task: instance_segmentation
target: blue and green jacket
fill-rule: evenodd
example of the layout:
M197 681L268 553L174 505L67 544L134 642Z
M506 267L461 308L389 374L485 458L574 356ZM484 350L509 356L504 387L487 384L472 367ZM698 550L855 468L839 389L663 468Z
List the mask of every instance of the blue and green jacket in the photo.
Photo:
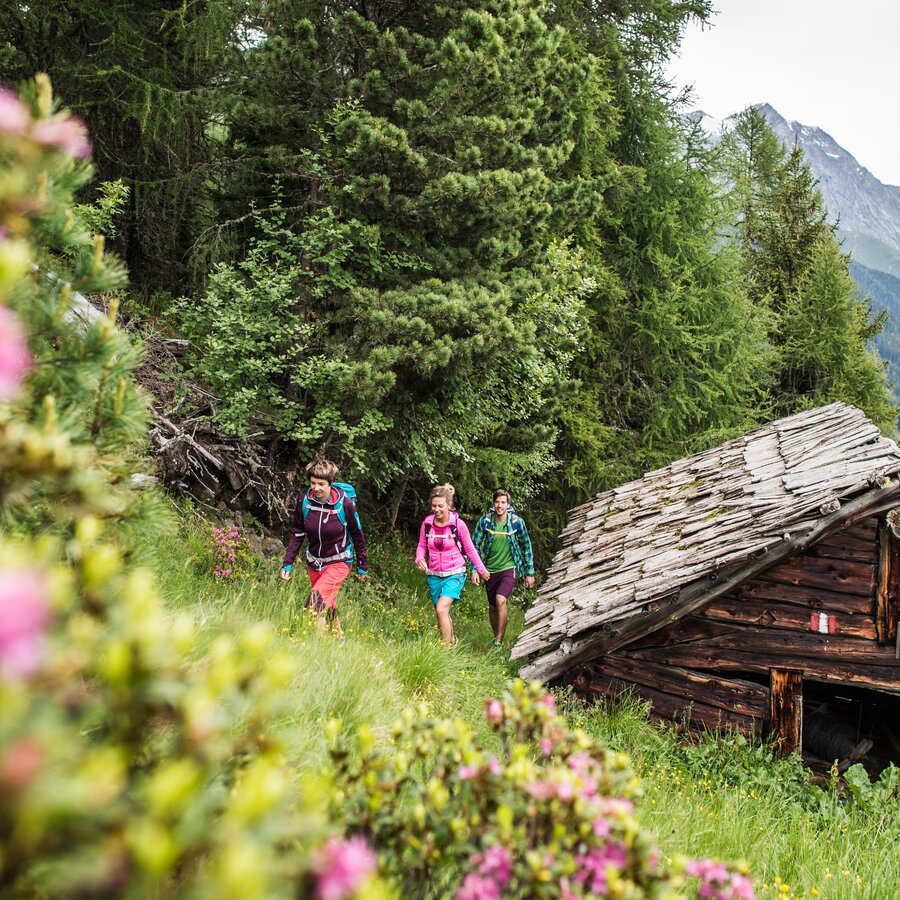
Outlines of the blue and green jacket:
M501 529L514 535L516 539L510 539L509 544L517 572L521 577L535 576L535 571L531 541L524 520L510 508L505 521L502 526L497 522L493 508L478 520L473 537L473 542L481 559L487 562L494 538L493 531Z

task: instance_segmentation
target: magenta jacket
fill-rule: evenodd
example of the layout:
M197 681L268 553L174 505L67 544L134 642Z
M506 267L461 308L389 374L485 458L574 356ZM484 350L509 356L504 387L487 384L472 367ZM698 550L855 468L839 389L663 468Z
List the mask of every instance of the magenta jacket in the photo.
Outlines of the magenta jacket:
M416 564L427 557L428 571L434 574L450 573L466 567L466 560L457 546L452 533L451 524L455 524L458 537L465 554L479 573L486 578L490 575L475 548L468 528L463 520L456 513L451 511L448 526L434 526L434 514L427 515L420 526L420 535L416 553ZM426 526L431 527L426 540Z

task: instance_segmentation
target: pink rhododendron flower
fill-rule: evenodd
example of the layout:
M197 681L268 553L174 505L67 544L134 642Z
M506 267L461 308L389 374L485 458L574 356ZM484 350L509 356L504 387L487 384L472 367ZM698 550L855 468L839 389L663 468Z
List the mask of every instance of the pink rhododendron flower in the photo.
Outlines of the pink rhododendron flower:
M493 774L497 776L502 775L502 768L499 762L495 756L491 756L487 766L488 770Z
M49 618L49 604L45 579L40 570L19 568L0 571L0 672L3 676L17 678L33 674L41 665L45 652L44 632Z
M33 779L43 763L44 757L44 750L33 736L26 736L14 741L8 746L0 758L0 785L14 789L27 786Z
M755 892L751 880L748 876L738 873L734 873L731 877L730 885L731 896L732 900L755 900Z
M82 158L88 156L91 150L85 127L78 118L71 116L64 119L57 119L35 122L31 130L31 135L34 140L44 145L57 147L75 158Z
M596 795L599 785L597 779L592 777L583 778L581 789L581 796L587 798L592 798Z
M553 695L548 693L549 694L545 694L541 701L545 707L547 707L552 713L556 713L557 707L556 700Z
M619 816L628 815L633 812L634 805L630 800L613 797L601 797L599 800L602 812L608 815Z
M478 768L471 766L461 766L457 771L457 777L463 780L470 780L475 778L478 776L479 772Z
M542 781L537 781L527 785L525 789L529 795L536 799L543 800L552 798L555 794L555 786L550 783Z
M487 702L486 715L487 719L492 722L498 722L502 720L503 716L503 708L502 703L498 700L494 699Z
M348 839L330 839L319 851L312 867L317 878L315 892L316 900L342 900L353 895L377 868L377 858L363 837L355 837Z
M25 332L17 316L5 306L0 305L0 402L11 399L19 393L23 379L31 364L31 358L28 350Z
M548 757L551 755L553 747L553 741L549 738L545 738L540 741L540 749L541 753L544 757Z
M505 886L509 881L511 874L512 862L511 853L504 847L495 845L487 849L482 855L473 858L473 862L478 862L478 874L491 877L501 886Z
M585 753L579 753L569 757L568 764L571 769L580 775L583 775L587 772L593 761L592 757Z
M627 855L623 847L617 844L612 844L602 847L592 848L588 853L577 857L575 861L577 869L574 879L579 884L586 885L591 893L605 895L607 888L607 867L611 866L617 869L623 869L627 864Z
M0 132L15 135L22 135L27 131L30 121L30 114L27 108L18 98L15 94L7 90L0 90Z
M561 781L556 788L556 793L558 798L564 801L568 801L574 798L575 792L574 786L569 781Z
M474 873L469 873L455 895L456 900L501 900L501 888L493 879Z
M593 821L593 831L594 835L605 839L609 837L611 833L611 827L609 821L602 817L599 817Z
M692 876L696 876L707 881L716 881L723 882L728 879L730 873L725 864L720 861L700 858L688 861L685 865L685 874Z

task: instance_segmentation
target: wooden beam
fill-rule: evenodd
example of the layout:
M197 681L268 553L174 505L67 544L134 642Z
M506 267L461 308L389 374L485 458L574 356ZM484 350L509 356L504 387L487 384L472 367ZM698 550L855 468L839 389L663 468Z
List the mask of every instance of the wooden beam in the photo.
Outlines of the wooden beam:
M776 743L777 752L781 755L787 756L800 751L802 746L802 692L803 670L770 668L770 719L772 735Z
M707 729L715 731L723 728L736 729L747 735L761 736L762 719L742 715L702 703L675 696L616 678L596 675L590 676L582 671L574 679L574 686L583 693L604 696L613 699L631 695L650 704L652 713L657 717L684 724L693 729Z
M762 577L749 581L739 586L734 595L742 600L749 599L760 601L771 601L831 612L863 615L872 619L874 615L874 601L872 597L863 597L826 590L809 588L803 585L779 584L767 581L764 575Z
M840 659L807 658L791 653L785 648L785 652L771 651L765 655L753 649L731 650L694 644L681 644L676 646L628 651L629 655L637 659L646 659L659 663L709 671L767 675L769 667L799 668L804 671L806 680L827 683L856 685L860 687L877 688L900 693L900 670L884 666L873 665Z
M877 639L880 644L892 644L897 630L898 584L900 577L900 551L900 543L885 520L879 530L877 587L875 593L875 622Z
M651 661L630 659L626 656L608 656L587 664L584 669L591 676L610 677L640 685L672 695L753 718L765 719L768 711L768 690L763 686L751 681L725 678L678 667L658 664Z

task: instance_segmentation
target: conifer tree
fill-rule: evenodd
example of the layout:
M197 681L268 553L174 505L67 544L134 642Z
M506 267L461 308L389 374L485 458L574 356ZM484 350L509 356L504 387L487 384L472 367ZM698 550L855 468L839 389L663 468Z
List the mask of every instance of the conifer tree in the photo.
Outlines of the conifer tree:
M751 108L738 115L723 144L736 218L735 236L752 301L759 308L770 310L768 339L774 350L768 383L771 393L771 415L785 415L805 408L839 400L861 407L882 429L894 428L896 417L887 386L884 364L869 343L884 325L884 317L874 317L866 298L861 298L849 272L849 256L843 254L815 180L799 146L783 149L759 109Z
M111 3L93 0L15 2L0 17L0 80L12 85L26 81L39 72L47 72L61 96L86 123L92 136L94 161L101 182L123 181L128 191L128 202L116 247L128 265L135 290L183 290L191 273L191 255L195 241L216 220L213 204L222 183L221 93L229 90L239 66L238 47L246 0L220 0L186 4L178 0L123 0Z
M578 144L569 165L605 185L602 198L576 232L595 268L596 291L587 298L592 327L575 371L582 387L565 407L563 452L568 464L559 470L558 491L575 501L691 451L723 439L755 423L759 377L765 366L760 315L747 301L734 253L722 252L720 234L725 223L705 150L682 128L659 71L660 62L676 47L682 29L690 17L707 15L709 5L650 2L595 4L573 2L559 7L575 43L598 60L593 87L594 103L586 107L582 121L594 130L594 136Z
M240 342L236 315L215 316L212 325L188 314L187 329L198 341L197 370L227 401L238 389L264 416L277 412L283 433L310 447L337 442L382 487L475 469L525 484L552 463L553 428L544 423L546 406L566 372L546 378L546 361L565 359L574 324L558 331L559 347L547 352L548 336L537 332L557 316L558 282L550 223L572 142L568 97L577 96L589 63L565 52L563 31L546 25L546 6L522 0L499 0L486 4L457 0L436 7L392 3L296 2L260 7L260 42L246 54L255 76L230 114L236 153L259 161L243 182L261 201L247 262L263 266L245 285L276 273L289 281L279 315L266 326L256 348L283 360L275 397L251 371L252 350L240 386L218 380L210 348ZM224 292L214 283L204 302L220 310ZM309 326L306 336L291 338L299 322ZM577 320L578 301L572 300L568 323Z

